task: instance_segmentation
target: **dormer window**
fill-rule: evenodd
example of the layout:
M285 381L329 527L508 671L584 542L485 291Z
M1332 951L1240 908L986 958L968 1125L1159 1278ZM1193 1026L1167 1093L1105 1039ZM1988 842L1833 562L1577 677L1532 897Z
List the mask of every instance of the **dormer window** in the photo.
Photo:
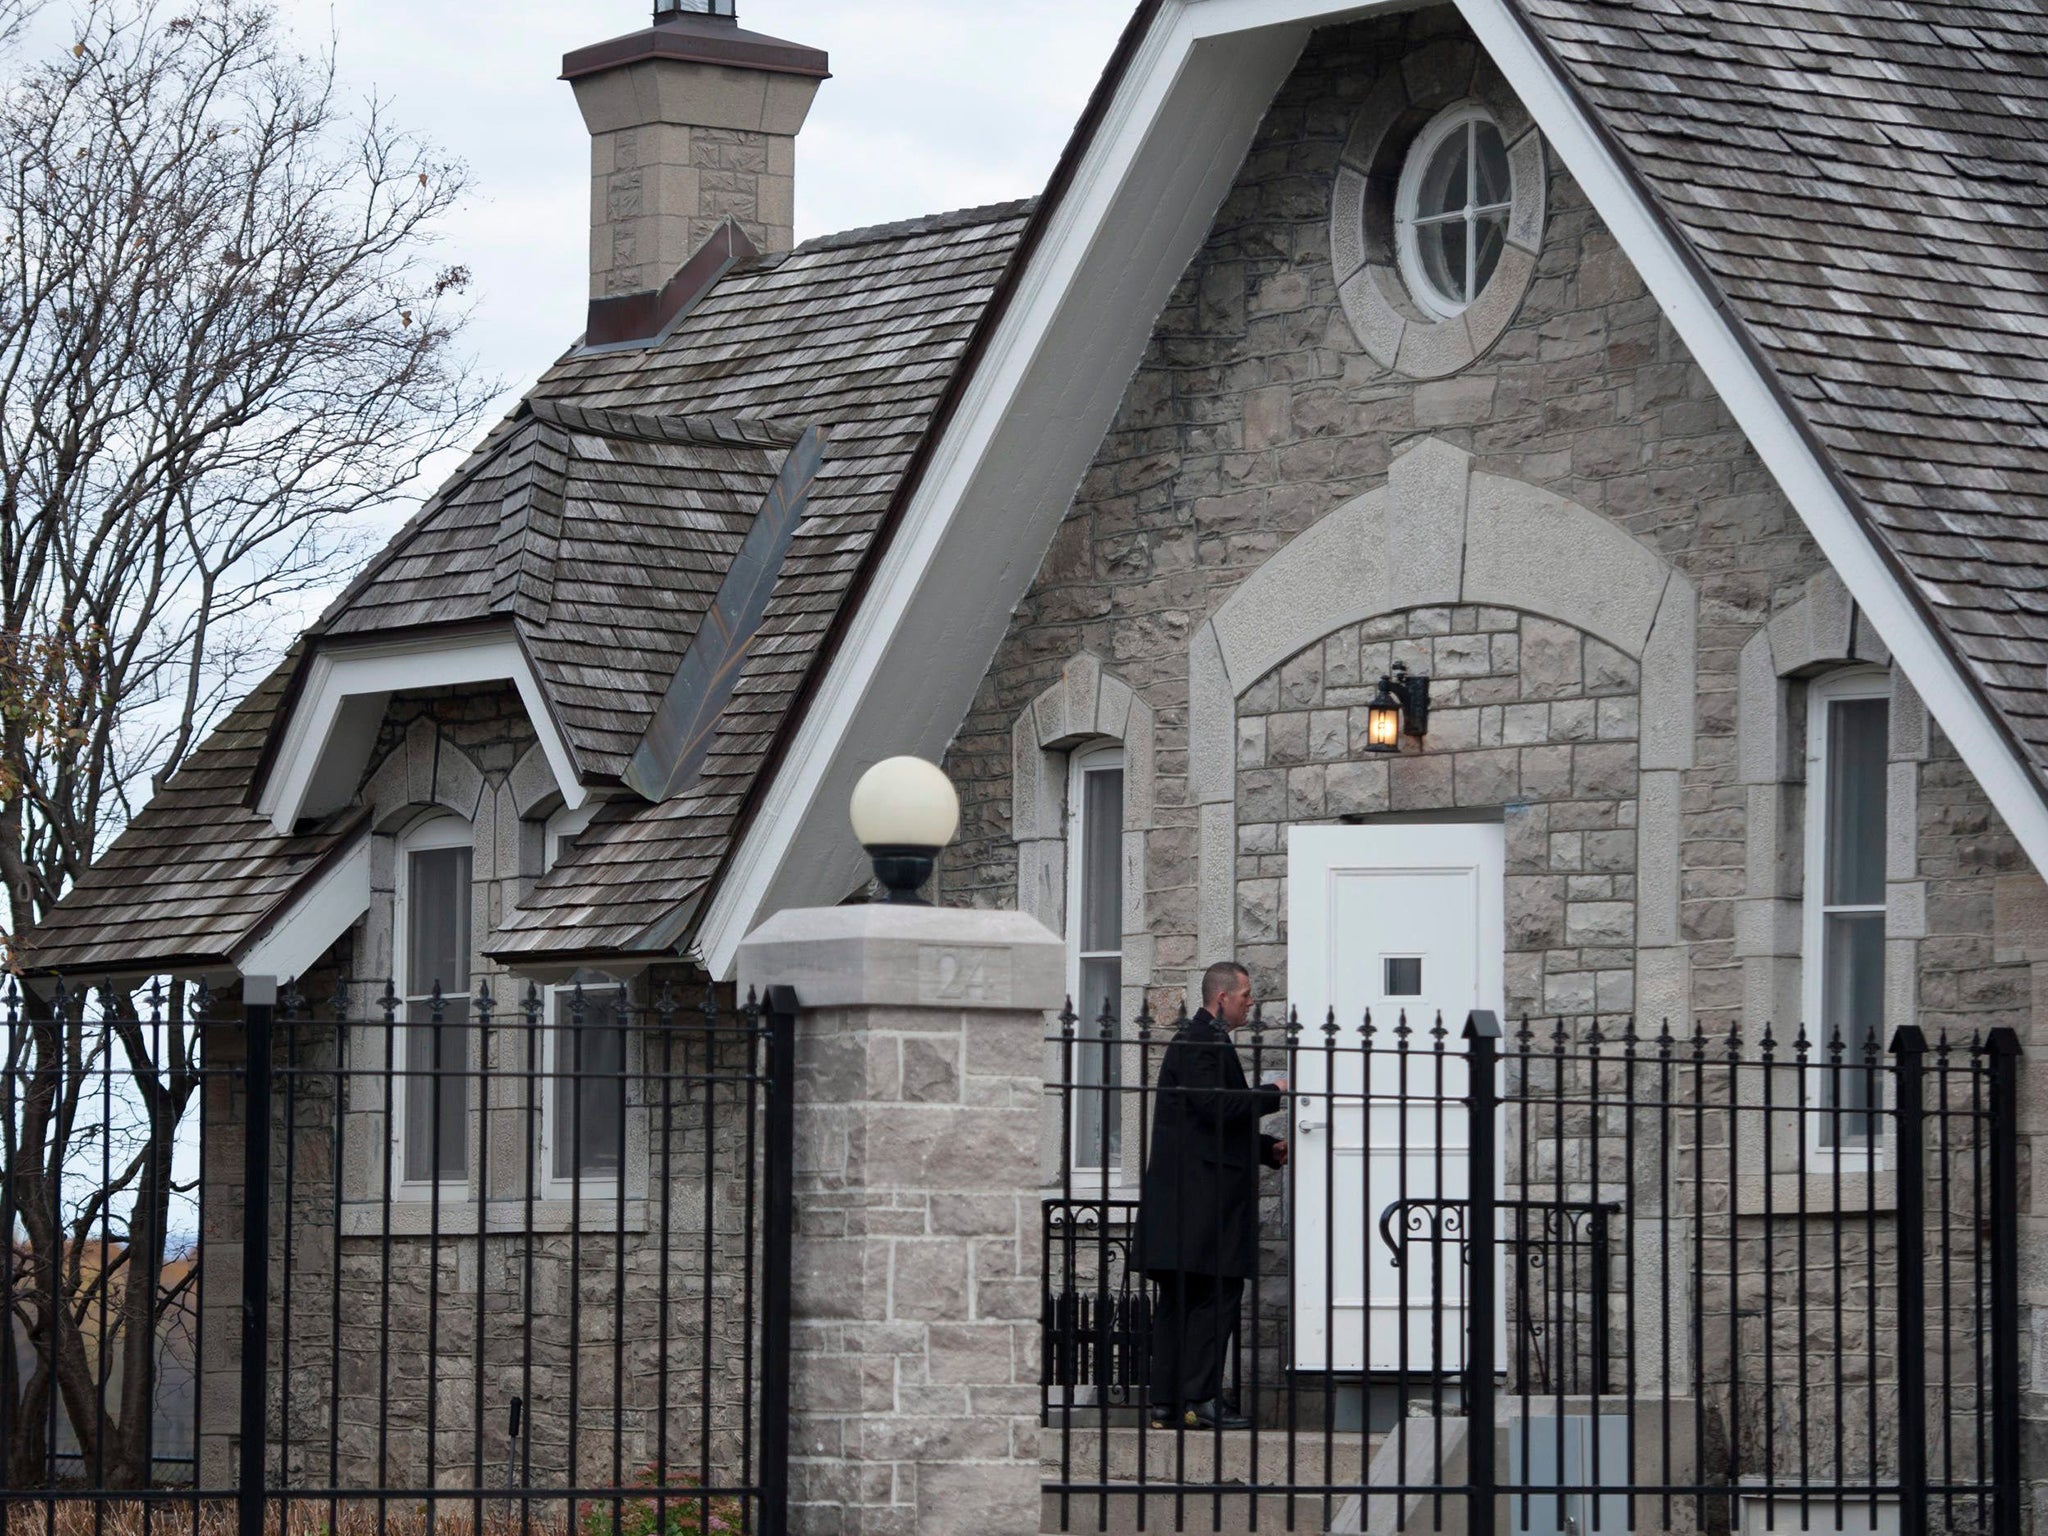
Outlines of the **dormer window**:
M395 931L402 1020L398 1044L400 1112L394 1117L395 1158L403 1184L429 1188L438 1184L466 1184L468 1173L468 1126L471 1090L472 827L460 817L445 814L419 824L399 840Z

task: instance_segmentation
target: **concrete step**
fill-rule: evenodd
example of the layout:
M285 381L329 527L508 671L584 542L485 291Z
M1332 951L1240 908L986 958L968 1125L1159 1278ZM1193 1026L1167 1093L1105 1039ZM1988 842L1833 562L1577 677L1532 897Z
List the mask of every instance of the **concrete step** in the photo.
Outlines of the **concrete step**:
M1296 1495L1291 1502L1285 1495L1266 1493L1255 1495L1249 1487L1238 1487L1184 1495L1177 1505L1173 1494L1122 1492L1106 1495L1070 1494L1063 1524L1059 1494L1043 1494L1041 1533L1203 1532L1218 1536L1293 1532L1324 1536L1326 1507L1333 1515L1346 1501L1334 1495L1327 1504L1321 1495Z
M1041 1461L1047 1481L1203 1485L1342 1484L1359 1487L1382 1436L1354 1431L1337 1431L1299 1430L1292 1437L1292 1462L1287 1431L1176 1431L1074 1424L1063 1437L1058 1426L1041 1429Z

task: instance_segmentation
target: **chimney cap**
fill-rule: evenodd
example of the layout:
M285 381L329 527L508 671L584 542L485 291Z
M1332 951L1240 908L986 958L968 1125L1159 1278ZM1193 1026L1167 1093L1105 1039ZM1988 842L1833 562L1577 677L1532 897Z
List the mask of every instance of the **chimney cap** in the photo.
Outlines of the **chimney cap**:
M653 20L657 25L680 15L689 14L719 17L736 20L736 0L654 0Z
M736 0L656 0L656 24L644 30L578 49L565 55L561 79L572 81L645 60L666 59L822 79L831 77L827 52L737 27Z

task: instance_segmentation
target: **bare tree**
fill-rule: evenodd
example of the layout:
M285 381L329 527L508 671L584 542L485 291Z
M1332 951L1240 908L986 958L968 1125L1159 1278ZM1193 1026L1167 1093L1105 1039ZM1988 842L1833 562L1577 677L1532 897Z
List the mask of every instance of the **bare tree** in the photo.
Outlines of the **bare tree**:
M429 457L471 434L492 388L473 380L454 351L466 272L430 261L434 227L464 188L462 170L389 124L374 102L351 114L337 92L332 52L298 53L263 0L83 0L73 33L52 58L25 61L0 88L0 723L0 857L10 944L41 920L153 784L161 785L226 706L275 660L297 596L332 582L356 558L362 512L391 500ZM116 1488L148 1481L156 1324L175 1299L162 1284L176 1132L198 1086L184 1031L137 1025L127 998L102 999L108 1029L30 995L6 1050L0 1224L30 1251L6 1307L35 1349L26 1372L0 1347L0 1376L15 1430L42 1423L55 1391L92 1465ZM133 1127L87 1126L76 1099L80 1082L120 1068ZM10 1434L8 1481L43 1476L39 1440ZM89 1342L82 1318L117 1296L120 1324ZM0 0L0 38L15 37L35 0ZM121 1350L120 1399L101 1407L107 1349ZM80 1249L113 1233L119 1261L84 1265ZM81 1148L89 1148L95 1177L76 1180Z

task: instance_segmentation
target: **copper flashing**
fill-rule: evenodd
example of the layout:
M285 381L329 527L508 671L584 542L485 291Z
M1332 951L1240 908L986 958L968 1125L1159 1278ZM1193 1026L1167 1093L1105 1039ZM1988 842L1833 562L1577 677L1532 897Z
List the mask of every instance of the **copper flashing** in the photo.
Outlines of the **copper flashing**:
M735 556L622 776L626 785L652 803L674 799L695 786L740 672L751 655L825 452L826 429L813 425L786 457L776 480Z
M696 305L734 265L761 254L739 224L728 217L660 289L591 299L583 342L585 348L653 340Z
M825 79L830 77L828 56L825 51L741 29L729 18L686 14L667 19L647 29L574 50L564 56L561 79L570 81L642 61L663 59Z

